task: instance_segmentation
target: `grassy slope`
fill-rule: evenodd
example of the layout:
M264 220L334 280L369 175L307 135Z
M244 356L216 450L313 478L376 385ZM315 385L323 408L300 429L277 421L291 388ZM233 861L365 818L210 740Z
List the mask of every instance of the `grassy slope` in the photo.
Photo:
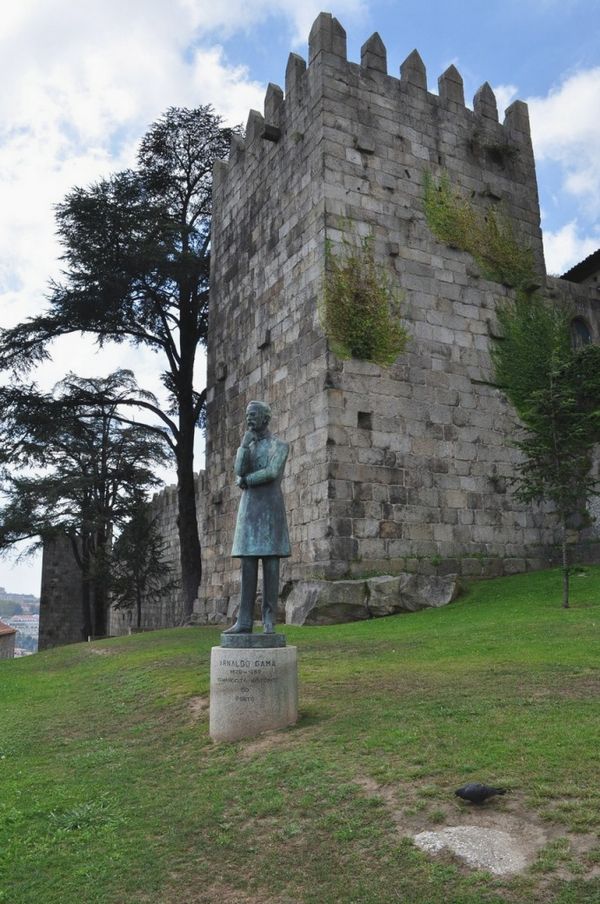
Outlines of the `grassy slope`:
M556 571L479 583L449 608L327 628L287 629L288 642L299 646L302 716L298 726L265 741L213 746L209 740L206 709L210 647L219 642L217 629L178 629L71 647L0 665L2 700L0 733L0 901L4 904L112 904L124 902L261 902L459 904L553 901L562 904L599 904L600 845L576 855L560 837L525 876L505 881L468 871L447 857L431 861L403 837L393 819L429 827L453 821L461 805L450 792L470 778L507 784L513 793L493 805L510 810L517 804L561 833L596 833L600 826L600 790L598 778L600 567L573 578L573 609L559 609L560 577Z

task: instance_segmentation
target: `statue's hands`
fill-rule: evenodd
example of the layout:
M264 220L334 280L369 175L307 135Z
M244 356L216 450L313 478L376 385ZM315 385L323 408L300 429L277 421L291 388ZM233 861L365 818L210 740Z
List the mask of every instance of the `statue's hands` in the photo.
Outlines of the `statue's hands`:
M249 448L252 443L256 440L256 436L255 432L251 430L247 430L244 435L242 442L242 448Z
M244 477L236 477L236 485L242 489L246 489L248 485Z

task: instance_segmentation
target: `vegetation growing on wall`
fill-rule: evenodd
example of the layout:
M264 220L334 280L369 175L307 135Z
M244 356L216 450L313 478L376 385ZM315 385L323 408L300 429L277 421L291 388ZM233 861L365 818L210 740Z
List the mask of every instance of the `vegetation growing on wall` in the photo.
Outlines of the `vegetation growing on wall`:
M368 235L357 242L344 238L341 249L334 252L331 242L326 242L326 272L321 310L321 322L333 350L341 358L354 358L369 361L384 366L390 366L405 348L408 335L399 318L399 296L385 267L375 260L372 235Z
M600 482L592 467L594 448L600 439L600 346L590 345L574 349L570 340L571 309L563 302L551 302L536 295L499 306L498 315L504 338L494 343L491 352L497 379L518 414L524 429L515 445L523 454L516 473L517 495L523 502L547 502L557 515L561 529L563 577L563 607L569 608L569 577L571 568L568 545L571 525L584 526L588 523L587 500L600 492Z
M486 278L514 288L521 296L531 292L535 281L533 254L530 247L521 243L518 239L511 221L503 211L490 209L483 215L451 185L446 173L436 182L428 172L425 177L425 213L429 227L438 239L448 245L470 253L476 260Z
M589 524L586 500L599 492L599 482L592 468L594 446L600 441L600 346L587 346L579 350L572 347L570 327L574 312L566 302L545 300L536 290L532 250L518 240L511 221L502 210L488 210L484 216L451 185L446 173L437 182L427 173L425 180L425 212L429 227L438 239L448 245L468 252L475 258L485 277L515 289L515 298L499 305L496 311L503 336L493 343L492 354L496 383L502 388L520 419L523 430L514 443L522 455L515 477L517 498L524 502L548 503L558 518L562 533L563 607L569 608L569 577L571 568L568 545L571 527Z

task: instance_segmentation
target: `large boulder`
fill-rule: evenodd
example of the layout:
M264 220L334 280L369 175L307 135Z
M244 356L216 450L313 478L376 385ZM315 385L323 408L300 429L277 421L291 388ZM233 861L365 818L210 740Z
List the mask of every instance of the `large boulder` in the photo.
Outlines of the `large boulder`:
M404 611L417 611L421 609L446 605L457 597L457 575L431 576L407 573L403 573L397 576L380 576L367 580L368 598L368 608L372 617L382 616Z
M367 605L367 587L365 581L341 580L343 581L319 581L299 582L293 588L286 601L286 623L297 625L324 625L371 618Z
M285 609L286 623L297 625L325 625L383 616L405 611L413 612L425 608L442 606L451 602L457 595L457 575L431 576L404 573L394 576L386 575L368 579L332 581L309 581L296 583L287 598Z

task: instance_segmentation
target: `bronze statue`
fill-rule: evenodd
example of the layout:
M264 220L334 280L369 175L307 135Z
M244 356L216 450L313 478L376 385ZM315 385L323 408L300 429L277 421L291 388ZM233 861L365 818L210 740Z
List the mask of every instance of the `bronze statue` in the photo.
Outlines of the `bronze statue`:
M263 563L263 592L262 615L264 634L274 633L279 589L279 559L290 555L290 545L284 503L280 485L289 449L288 444L273 436L268 430L271 414L269 406L263 402L251 400L246 409L247 429L237 453L235 463L236 483L242 490L231 555L241 558L242 575L240 608L236 623L223 633L230 634L247 634L252 632L254 603L256 596L259 558Z

